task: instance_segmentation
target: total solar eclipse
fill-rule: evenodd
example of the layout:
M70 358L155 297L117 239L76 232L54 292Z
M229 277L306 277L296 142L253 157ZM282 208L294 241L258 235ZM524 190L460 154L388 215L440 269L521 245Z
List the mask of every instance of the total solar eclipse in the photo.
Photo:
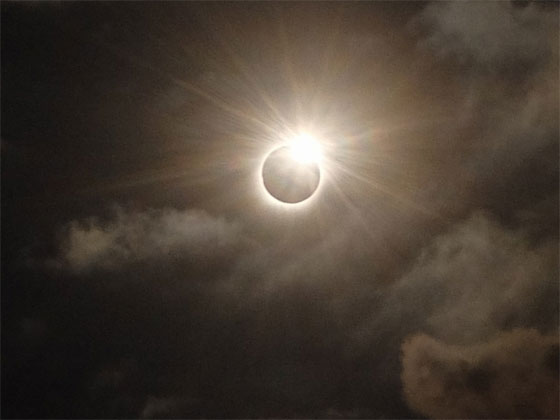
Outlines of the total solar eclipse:
M262 168L262 177L265 190L275 199L283 203L294 204L302 202L310 198L317 190L321 180L320 153L318 144L305 136L300 136L293 143L281 146L268 154L264 161Z

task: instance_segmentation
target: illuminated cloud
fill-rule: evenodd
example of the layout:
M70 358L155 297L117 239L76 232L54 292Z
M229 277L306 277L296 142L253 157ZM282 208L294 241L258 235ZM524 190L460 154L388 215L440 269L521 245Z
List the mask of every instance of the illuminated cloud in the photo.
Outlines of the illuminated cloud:
M431 334L411 332L402 345L402 378L403 392L410 407L426 416L436 418L556 418L558 414L558 341L556 318L558 312L557 247L553 241L538 246L532 245L525 232L506 229L480 212L439 237L423 251L413 268L399 280L389 305L403 305L401 313L415 318L413 330L427 331ZM385 319L396 322L392 312Z
M558 335L544 335L533 329L519 329L499 334L487 342L474 345L451 345L424 334L412 336L402 344L402 378L406 400L411 407L426 416L436 418L558 418L559 410L558 357Z
M112 219L104 222L92 218L85 221L74 221L67 225L61 242L59 263L73 271L82 271L96 268L111 269L137 262L148 262L157 259L185 259L192 258L204 260L219 258L225 253L229 254L242 240L239 226L228 222L223 218L215 218L201 211L166 209L141 212L130 212L118 211Z

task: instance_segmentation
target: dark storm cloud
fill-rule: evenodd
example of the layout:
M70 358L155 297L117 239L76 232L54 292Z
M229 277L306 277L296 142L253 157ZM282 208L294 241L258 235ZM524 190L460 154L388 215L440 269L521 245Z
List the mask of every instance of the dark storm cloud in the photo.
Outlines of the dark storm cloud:
M410 405L424 415L434 418L558 418L559 413L558 398L559 389L558 378L558 334L544 335L533 329L517 329L499 334L487 342L475 345L451 345L424 334L416 335L403 342L403 372L404 394Z

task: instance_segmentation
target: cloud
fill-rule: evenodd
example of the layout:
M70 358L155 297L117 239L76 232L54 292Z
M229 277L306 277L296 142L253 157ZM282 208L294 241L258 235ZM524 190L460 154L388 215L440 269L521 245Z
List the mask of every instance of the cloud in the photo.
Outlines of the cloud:
M239 226L222 218L215 218L202 211L186 210L164 209L139 212L125 212L119 209L111 220L103 222L93 217L84 221L73 221L65 227L60 246L59 264L75 272L81 272L97 268L108 270L112 270L124 265L140 262L153 261L157 259L185 259L192 258L207 262L233 252L242 243L243 239Z
M429 203L440 203L444 211L467 212L476 207L483 207L502 217L513 217L512 213L550 195L557 197L558 113L559 96L558 77L558 18L557 7L547 7L534 3L524 7L515 6L512 2L435 2L426 6L413 21L418 31L417 52L420 58L439 65L432 68L436 74L425 73L424 78L429 82L436 77L435 91L445 85L445 91L440 102L450 101L446 113L454 116L449 124L436 127L429 142L429 149L437 142L452 150L437 164L445 174L438 182L431 173L430 179L437 187L433 196L426 199ZM557 219L556 211L548 215Z
M552 244L535 248L530 245L523 233L506 229L482 213L477 213L465 222L455 227L451 232L436 239L432 246L425 249L414 268L403 280L417 290L424 290L435 295L434 306L429 312L428 323L432 329L455 339L474 339L486 336L511 324L531 323L531 318L539 308L538 302L549 294L558 291L555 263L556 247ZM558 306L552 305L549 310L554 310Z
M452 55L463 62L474 62L487 67L506 66L519 62L534 63L549 58L555 46L549 40L557 34L557 16L533 4L523 8L516 7L510 2L437 2L426 7L420 17L420 22L431 29L430 34L423 42L442 56Z
M485 213L478 212L440 236L424 248L411 269L396 282L386 302L387 309L370 328L374 330L390 325L404 324L401 337L408 336L401 345L401 377L404 396L411 409L434 418L558 418L558 288L557 245L555 240L534 245L524 230L506 228Z
M179 418L184 417L185 412L188 412L189 406L193 405L196 401L192 399L181 397L159 397L149 396L142 410L140 416L142 418Z
M449 344L424 334L414 335L402 344L402 379L406 401L413 408L424 415L434 418L558 418L559 413L558 402L558 335L544 335L533 329L517 329L510 332L501 333L486 343L465 346Z
M426 330L455 343L472 343L491 337L500 331L518 327L539 327L547 331L558 327L558 292L557 246L555 239L534 245L524 231L506 228L485 213L477 212L467 219L457 224L425 246L409 269L386 292L383 308L379 313L375 312L358 333L366 337L390 326L400 329L405 336L419 330Z

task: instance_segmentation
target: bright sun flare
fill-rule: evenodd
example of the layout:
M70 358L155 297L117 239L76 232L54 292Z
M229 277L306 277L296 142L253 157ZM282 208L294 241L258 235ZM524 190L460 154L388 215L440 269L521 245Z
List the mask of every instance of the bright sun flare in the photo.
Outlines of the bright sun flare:
M307 133L303 133L294 138L288 145L290 148L293 157L296 161L304 163L320 162L322 155L321 147L317 140Z

